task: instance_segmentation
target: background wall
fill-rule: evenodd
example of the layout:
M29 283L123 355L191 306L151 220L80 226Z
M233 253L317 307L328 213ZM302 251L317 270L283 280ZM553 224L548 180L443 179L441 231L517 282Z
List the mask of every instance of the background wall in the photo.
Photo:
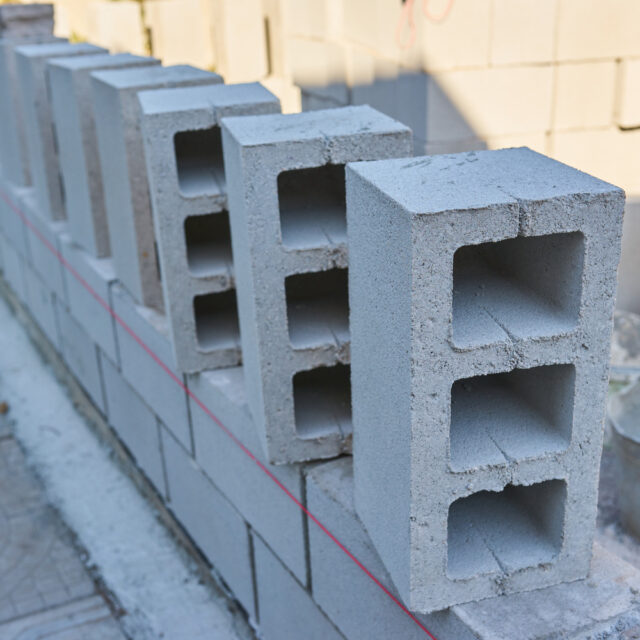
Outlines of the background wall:
M434 153L525 145L626 188L629 197L618 305L640 313L640 254L635 247L640 236L640 6L639 0L407 0L172 0L55 0L57 34L79 40L87 39L117 51L148 52L163 59L166 64L189 63L221 73L228 82L260 80L282 100L285 112L366 102L410 125L415 133L417 153Z

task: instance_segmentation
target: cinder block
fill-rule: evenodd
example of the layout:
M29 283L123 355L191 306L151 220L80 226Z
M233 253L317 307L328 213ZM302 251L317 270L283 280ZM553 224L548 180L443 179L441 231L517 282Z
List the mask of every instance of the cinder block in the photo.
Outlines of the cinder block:
M490 50L491 64L498 65L532 63L547 63L553 61L554 51L554 42L558 2L563 0L495 0L492 9L492 20Z
M640 40L637 36L637 25L640 21L640 4L634 0L613 0L603 3L598 0L560 0L557 22L556 45L556 59L560 61L581 60L609 59L640 55Z
M152 91L140 93L141 115L149 180L165 306L171 327L175 361L180 371L194 372L239 364L241 359L240 344L220 123L221 117L280 112L278 100L258 83L235 85L221 85Z
M349 165L347 172L347 207L350 253L349 285L352 333L355 498L358 512L402 598L410 609L424 613L493 595L535 589L584 577L588 571L594 531L613 304L620 247L624 193L619 189L524 148Z
M27 299L27 292L25 278L25 260L13 247L10 242L9 243L3 235L0 239L3 265L3 274L4 278L22 303L26 303Z
M587 62L560 64L556 67L553 128L557 130L610 126L613 122L616 86L616 64L613 60L601 62Z
M135 459L137 464L154 485L163 498L166 494L160 438L160 429L157 418L153 412L138 395L123 377L117 367L105 354L101 353L101 363L108 420L109 424L117 433Z
M84 328L93 341L106 353L113 362L118 363L119 359L114 316L97 300L96 295L100 297L106 305L112 306L110 288L116 279L111 260L95 258L73 243L69 235L64 233L59 236L60 253L69 266L62 266L68 305L71 312Z
M90 338L82 326L71 314L62 303L56 305L57 324L60 337L60 351L65 362L80 384L85 390L100 411L105 415L106 411L103 393L102 377L97 345Z
M29 254L27 238L27 229L24 221L18 212L20 205L24 198L28 199L33 190L27 187L17 187L8 181L0 178L0 213L1 217L0 226L7 240L12 244L13 248L25 258L29 260Z
M248 400L268 459L275 464L334 456L351 448L351 418L349 368L349 317L347 283L347 252L344 189L344 164L350 161L410 155L412 134L406 126L366 106L288 115L267 115L223 119L223 139L243 356Z
M309 521L309 552L313 582L313 599L347 638L367 638L371 640L386 640L400 637L404 640L424 640L425 632L413 621L316 525ZM376 578L397 597L394 587L363 525L357 517L354 501L353 464L352 458L344 457L337 460L313 466L307 469L306 477L307 507ZM477 640L453 611L448 610L428 615L417 615L420 622L438 639Z
M60 340L57 325L56 310L55 308L57 303L55 296L36 273L29 263L25 263L25 268L24 272L26 285L27 299L27 305L34 319L56 350L60 351Z
M93 82L94 111L112 257L118 278L139 303L163 311L161 283L158 269L147 171L140 122L140 110L137 95L139 91L163 88L216 84L223 82L221 76L187 66L153 67L113 71L97 71L92 74Z
M91 90L91 73L98 70L153 66L161 63L156 59L125 54L115 55L102 54L89 56L55 59L47 65L51 92L51 103L57 138L61 174L65 197L65 208L69 225L69 231L76 242L96 258L109 256L110 252L104 196Z
M253 535L255 566L259 616L259 626L261 637L265 640L279 640L287 638L305 638L305 640L344 640L344 636L337 630L313 600L309 592L287 571L278 558L258 536Z
M490 136L545 131L550 128L552 103L553 71L552 66L523 66L519 67L503 67L435 73L431 76L427 92L427 143Z
M151 308L138 305L128 293L116 283L111 290L113 308L119 319L126 325L136 338L116 319L116 338L119 350L122 375L167 426L174 435L187 449L191 450L191 438L186 393L156 361L152 355L142 346L141 342L165 365L178 380L182 380L182 375L171 367L172 351L167 318Z
M618 91L618 101L616 109L616 121L619 126L625 128L640 127L640 59L631 60L627 59L620 62L620 85Z
M250 537L247 525L231 503L224 497L204 474L195 461L166 430L162 429L163 448L166 465L170 508L195 542L221 576L252 619L256 619Z
M17 74L15 52L15 47L28 43L32 44L57 41L51 34L45 34L18 39L6 37L0 37L0 105L0 169L5 178L18 186L28 186L31 182L28 160L28 154L22 102L22 97Z
M197 462L211 480L269 545L300 582L307 583L307 574L304 523L302 511L230 437L219 425L191 399L190 408ZM261 451L261 443L248 408L242 367L237 367L196 374L188 377L188 384L191 391L250 452L262 463L268 465ZM298 500L303 501L302 477L299 465L268 467L280 483Z
M59 171L56 136L50 102L50 92L46 69L46 62L53 58L89 55L107 52L103 49L89 44L72 44L64 42L24 45L15 49L17 71L21 90L30 170L40 215L49 220L60 220L65 218L64 201Z
M462 605L426 616L417 616L435 637L444 639L473 640L565 638L607 637L605 632L615 633L637 624L636 595L640 579L639 571L595 544L591 568L587 579L524 593L510 595ZM314 600L347 638L367 638L385 640L389 638L416 639L425 637L424 633L311 522L309 532ZM316 466L307 473L307 493L308 507L379 580L393 591L390 581L361 522L357 518L353 497L352 461L349 457Z
M41 36L52 35L54 18L52 4L35 4L29 5L11 4L0 6L0 37L7 37L21 39Z

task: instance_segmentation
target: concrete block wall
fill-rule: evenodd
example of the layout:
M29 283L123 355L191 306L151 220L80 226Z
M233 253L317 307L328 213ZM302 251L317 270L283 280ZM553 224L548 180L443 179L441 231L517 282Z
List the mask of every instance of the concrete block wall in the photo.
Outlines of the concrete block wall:
M597 580L601 589L589 587L589 580L551 592L546 589L451 608L411 619L295 503L305 505L394 594L404 597L394 562L362 509L351 467L356 464L356 480L367 449L323 463L325 443L312 441L315 453L301 454L294 429L278 433L284 454L267 438L263 423L255 415L255 383L260 379L251 363L186 374L175 362L174 337L177 334L169 306L167 312L144 303L129 291L115 256L95 257L82 245L81 233L68 220L48 221L41 210L34 189L13 181L3 166L0 177L0 268L6 282L59 353L141 470L266 639L425 637L420 623L440 640L492 639L505 636L502 622L521 609L539 611L545 597L553 599L554 608L574 610L578 601L584 601L575 618L554 620L553 631L570 636L587 628L601 633L603 621L588 615L594 602L613 629L632 608L639 581L638 573L597 553L590 581ZM277 289L279 298L272 306L239 305L244 349L244 327L271 317L281 351L265 362L264 375L282 374L290 357L307 358L308 352L298 354L290 343L288 310L304 321L297 336L304 341L319 336L313 327L319 318L334 320L333 279L324 288L315 284L289 288L295 302L287 309L287 276L325 274L329 268L347 268L346 236L344 232L322 236L304 224L292 226L294 247L284 247L280 199L294 205L296 188L311 186L329 205L344 181L344 163L353 160L408 154L411 135L407 128L365 107L298 116L252 115L224 119L213 107L200 112L192 102L174 111L174 129L166 128L167 157L155 158L162 170L155 172L149 150L154 147L147 138L147 162L136 156L145 188L152 186L155 226L147 227L166 250L177 254L184 270L188 251L177 252L160 229L158 210L181 232L185 217L213 211L215 196L184 198L176 190L178 167L170 139L175 133L221 125L235 270L242 255L243 279L235 273L238 297L270 295ZM513 161L493 182L511 181L522 164L535 179L513 197L497 194L503 214L487 228L499 245L505 234L584 233L587 248L583 269L593 269L583 279L584 303L578 310L578 327L547 341L548 335L521 339L500 337L494 343L459 348L447 362L447 376L575 366L576 416L585 419L565 452L547 452L544 442L536 459L495 463L469 473L471 488L464 487L458 497L487 487L481 483L493 477L490 487L496 496L520 472L529 480L579 485L585 504L594 498L594 469L600 435L594 426L594 408L584 409L585 388L601 404L607 353L603 345L606 322L591 330L605 308L610 308L620 219L603 227L595 214L588 225L581 216L603 193L594 193L593 183L545 160ZM162 103L170 113L176 101L209 92L236 108L241 94L254 109L258 87L233 87L205 81L214 87L162 88L141 97L130 74L167 73L166 67L91 72L91 93L102 83L116 107L109 113L105 101L93 98L105 121L110 115L127 125L117 124L110 142L125 150L125 129L134 132L138 151L143 147L140 103L155 106L147 115L160 114ZM448 197L478 198L474 206L491 210L492 181L470 180L462 191L454 185L441 191ZM350 287L351 306L384 278L396 274L393 260L365 287ZM471 579L469 589L474 599L531 586L507 580L504 589L480 590ZM287 172L325 169L329 179L286 182ZM442 265L460 230L444 225L447 240L435 255L433 265ZM264 195L263 218L250 217L253 194L243 188L248 184ZM590 526L588 514L575 562L584 570ZM371 350L377 362L397 337L395 330ZM325 348L311 365L336 364L336 347ZM432 160L389 161L390 172L397 162L410 162L407 174L420 173ZM557 176L566 191L549 198L547 181ZM445 321L446 305L424 321L423 328ZM545 441L551 447L566 442L566 431L549 433ZM428 237L415 246L418 262L434 244ZM309 389L307 407L324 409L316 389ZM527 626L531 638L549 621L540 616ZM320 292L321 314L304 298L309 292ZM568 375L549 377L558 389L566 392ZM494 153L468 165L501 164ZM407 499L398 500L383 516L387 523ZM586 463L578 466L572 453L582 443ZM464 224L463 232L479 242L477 225ZM244 143L272 135L272 147ZM278 122L278 130L255 130L261 122ZM252 254L246 239L262 231L264 247L254 237ZM576 256L562 244L564 266ZM165 204L173 199L177 206L171 221ZM532 386L543 394L548 387L537 378ZM406 306L397 305L397 320L406 318ZM557 217L558 198L567 213L566 219ZM349 363L348 341L338 356ZM317 423L326 419L326 410L310 416ZM270 110L276 103L263 91L264 103ZM393 434L404 433L397 416L389 423L398 427ZM323 221L331 220L331 206L324 206ZM71 135L80 140L82 118ZM492 377L488 396L501 382ZM519 272L522 288L533 285ZM363 237L348 231L352 261L352 239ZM512 332L514 318L507 314L506 326ZM436 289L435 302L450 289ZM373 313L368 332L379 324ZM327 12L327 30L336 24ZM113 317L94 296L112 308ZM558 326L544 318L541 327ZM261 225L251 230L242 220ZM575 348L566 363L569 342ZM543 200L532 210L527 202ZM487 616L487 611L501 611L499 616ZM396 286L395 296L408 292ZM490 371L482 370L496 356ZM478 321L479 330L492 324ZM575 283L569 275L562 286ZM328 387L337 380L327 375ZM270 461L282 455L279 466ZM242 200L234 207L234 193Z
M593 542L612 318L625 196L621 190L525 148L498 151L352 164L347 169L347 204L350 246L350 288L356 508L404 601L413 611L428 612L463 602L584 578L588 573Z
M351 449L351 416L349 370L349 318L347 282L347 237L344 189L344 164L350 161L405 156L410 153L410 129L368 107L355 107L310 113L226 118L223 123L223 139L243 356L249 403L270 462L283 463L330 457Z
M280 112L279 102L268 90L256 84L219 85L142 92L139 96L152 203L165 305L169 321L177 368L185 373L241 364L241 356L229 217L227 201L220 122L223 117Z

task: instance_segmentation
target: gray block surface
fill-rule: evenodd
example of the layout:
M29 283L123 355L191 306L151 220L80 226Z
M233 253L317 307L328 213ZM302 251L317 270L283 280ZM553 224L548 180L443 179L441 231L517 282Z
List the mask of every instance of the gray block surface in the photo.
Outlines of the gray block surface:
M51 93L51 104L57 136L60 167L65 197L65 206L70 232L75 241L96 258L109 256L110 252L104 196L93 107L91 72L108 69L123 69L159 65L160 61L154 58L144 57L124 53L115 55L104 54L55 59L47 64Z
M26 5L20 4L9 4L0 6L0 37L8 37L18 39L41 36L52 35L54 23L54 12L52 4L35 4Z
M589 567L595 523L597 484L624 195L619 189L527 149L506 150L355 164L347 168L347 201L349 241L356 508L400 594L412 611L427 612L492 595L530 590L584 577Z
M57 325L56 308L57 301L55 296L36 273L29 263L25 263L25 268L24 273L25 277L27 304L28 308L36 322L56 349L60 350L60 339Z
M166 89L139 93L152 204L166 311L171 325L172 339L178 369L188 373L240 364L241 357L232 254L221 139L220 122L223 117L280 112L278 99L258 83Z
M346 221L344 199L344 164L351 161L410 155L412 134L408 128L370 108L363 106L287 115L252 116L223 119L223 141L242 346L248 398L268 459L276 464L334 456L350 449L351 443Z
M105 49L88 44L73 44L64 42L23 45L15 49L16 63L23 101L24 118L30 170L40 215L49 220L60 220L65 218L64 201L60 178L56 138L51 107L46 64L51 58L90 55L106 53Z
M163 88L218 84L223 80L218 75L188 66L154 67L122 70L97 71L92 74L94 111L109 233L110 248L118 278L139 303L162 311L164 307L155 246L155 238L149 190L149 182L140 123L140 109L137 95L139 91Z

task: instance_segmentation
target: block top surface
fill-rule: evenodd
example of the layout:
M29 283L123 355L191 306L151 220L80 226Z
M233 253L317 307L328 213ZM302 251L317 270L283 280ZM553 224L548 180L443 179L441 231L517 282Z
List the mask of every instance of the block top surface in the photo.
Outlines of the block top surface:
M127 53L116 54L102 53L100 54L57 58L48 63L51 66L72 71L79 70L89 70L97 67L104 69L112 66L117 67L126 64L136 62L147 62L150 64L161 62L152 57L139 56Z
M176 113L198 109L209 109L246 104L267 103L278 104L278 98L260 84L261 83L252 83L228 85L219 84L213 85L161 89L140 93L139 98L143 113L148 115Z
M349 168L412 213L425 214L456 210L472 209L521 201L538 201L569 196L623 193L619 188L527 148L523 147L493 151L478 151L447 155L439 155L390 160L350 163Z
M224 119L224 125L239 143L245 146L255 146L321 138L327 139L356 134L373 134L411 132L409 128L396 120L366 105L317 110L293 114L273 114L254 116L232 117Z
M218 75L189 65L177 65L168 67L156 66L144 67L121 70L114 70L98 71L93 73L93 78L98 81L115 89L137 91L142 89L159 85L192 80L205 80L209 79L213 82L222 82L222 78Z
M29 44L16 47L16 53L24 57L32 59L40 59L55 56L59 57L67 55L71 56L79 54L88 53L102 54L107 53L107 49L86 43L71 43L65 41L39 44Z

